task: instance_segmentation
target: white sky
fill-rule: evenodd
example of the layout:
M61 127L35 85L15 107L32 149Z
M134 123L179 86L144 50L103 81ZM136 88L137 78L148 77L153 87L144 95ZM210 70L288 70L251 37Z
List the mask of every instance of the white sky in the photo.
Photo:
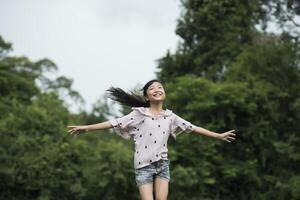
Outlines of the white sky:
M135 0L0 0L0 34L7 41L13 43L13 54L26 56L33 60L48 58L55 62L59 68L58 75L63 75L74 80L73 88L81 93L87 104L87 110L111 85L127 89L131 89L138 84L143 85L150 79L155 78L156 64L155 60L165 55L167 50L175 50L179 39L175 34L176 23L180 13L180 0L153 0L149 1Z

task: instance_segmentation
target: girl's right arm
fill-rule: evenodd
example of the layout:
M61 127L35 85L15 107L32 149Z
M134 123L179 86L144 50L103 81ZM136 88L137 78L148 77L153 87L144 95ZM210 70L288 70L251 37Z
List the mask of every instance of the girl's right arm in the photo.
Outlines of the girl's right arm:
M107 122L103 122L95 124L88 125L74 126L68 126L69 130L67 131L72 135L77 135L82 131L86 131L101 130L111 128L113 127L109 121L105 121Z

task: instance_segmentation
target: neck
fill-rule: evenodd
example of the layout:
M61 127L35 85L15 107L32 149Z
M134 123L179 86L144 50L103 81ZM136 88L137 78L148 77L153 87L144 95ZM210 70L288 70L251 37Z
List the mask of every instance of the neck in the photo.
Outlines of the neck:
M152 113L159 114L163 109L163 102L151 102L150 105L149 109Z

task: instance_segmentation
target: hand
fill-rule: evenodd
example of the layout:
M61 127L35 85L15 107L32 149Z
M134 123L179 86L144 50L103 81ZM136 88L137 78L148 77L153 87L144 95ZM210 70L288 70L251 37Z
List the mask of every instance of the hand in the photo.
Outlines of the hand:
M77 136L79 133L87 131L87 126L68 126L69 129L68 132L69 133L72 135L73 135Z
M232 133L236 130L232 130L225 132L219 135L219 139L226 141L230 143L231 141L235 140L235 138L236 134Z

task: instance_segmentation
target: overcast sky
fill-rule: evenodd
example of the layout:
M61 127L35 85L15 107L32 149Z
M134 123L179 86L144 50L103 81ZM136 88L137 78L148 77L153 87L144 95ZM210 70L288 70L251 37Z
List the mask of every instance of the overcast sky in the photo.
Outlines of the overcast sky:
M56 63L59 69L58 73L74 80L73 87L84 97L87 110L105 91L111 85L127 89L131 89L138 84L142 85L151 79L155 78L156 60L164 55L169 48L173 53L176 48L179 39L175 34L176 21L180 14L180 5L179 0L153 0L149 1L133 0L10 0L0 0L0 34L5 40L13 43L13 55L25 55L34 61L45 57L50 59Z

